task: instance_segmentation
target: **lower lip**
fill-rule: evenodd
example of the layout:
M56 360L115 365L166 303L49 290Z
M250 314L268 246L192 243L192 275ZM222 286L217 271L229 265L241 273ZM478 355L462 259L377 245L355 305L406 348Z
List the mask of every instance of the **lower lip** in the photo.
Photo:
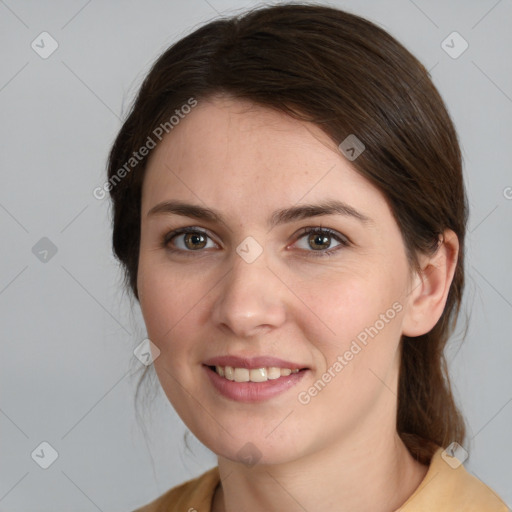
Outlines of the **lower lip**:
M208 366L204 367L214 387L225 397L236 401L252 403L267 400L289 389L297 384L304 376L307 370L301 370L288 376L282 376L277 379L257 383L253 382L239 382L231 381L219 375Z

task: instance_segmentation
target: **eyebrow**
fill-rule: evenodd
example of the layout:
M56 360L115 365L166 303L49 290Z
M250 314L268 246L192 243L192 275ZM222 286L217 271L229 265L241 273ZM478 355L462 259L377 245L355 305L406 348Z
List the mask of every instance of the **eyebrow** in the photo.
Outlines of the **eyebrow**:
M272 228L278 225L317 216L336 214L354 218L365 224L375 224L371 218L344 202L337 200L329 200L318 204L306 204L278 210L272 213L268 221L268 226ZM218 211L208 208L176 200L168 200L160 203L151 208L146 216L148 217L159 214L174 214L202 220L220 223L225 223L223 216Z

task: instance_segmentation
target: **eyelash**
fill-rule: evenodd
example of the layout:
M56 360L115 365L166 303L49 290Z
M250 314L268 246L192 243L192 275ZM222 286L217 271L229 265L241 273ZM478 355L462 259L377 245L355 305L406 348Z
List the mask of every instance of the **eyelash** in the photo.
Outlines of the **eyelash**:
M320 227L307 227L302 229L296 241L299 240L307 235L313 234L326 235L334 239L341 244L332 249L315 251L313 250L304 252L312 253L312 257L329 257L341 249L349 246L350 242L348 238L330 229L319 226ZM169 244L172 239L182 234L190 234L188 233L203 235L211 239L207 232L197 228L191 227L187 227L183 228L179 228L164 235L162 239L162 247L172 253L192 253L197 251L195 251L169 248ZM199 249L197 252L201 252Z

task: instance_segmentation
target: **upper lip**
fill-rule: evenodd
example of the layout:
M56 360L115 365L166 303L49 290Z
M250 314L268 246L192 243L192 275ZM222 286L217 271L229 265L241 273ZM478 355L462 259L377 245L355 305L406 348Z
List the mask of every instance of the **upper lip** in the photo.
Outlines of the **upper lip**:
M210 366L221 366L223 367L228 366L236 368L243 368L252 369L274 367L290 369L302 369L306 367L303 365L287 361L279 358L267 356L242 357L231 355L226 356L220 356L211 358L204 362L205 365Z

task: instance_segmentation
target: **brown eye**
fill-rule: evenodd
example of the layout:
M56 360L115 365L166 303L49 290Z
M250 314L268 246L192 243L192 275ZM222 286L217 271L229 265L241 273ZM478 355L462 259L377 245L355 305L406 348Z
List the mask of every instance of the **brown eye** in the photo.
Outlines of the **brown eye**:
M216 248L217 246L206 232L190 228L181 228L165 235L162 241L162 246L170 251L178 251L183 253L188 252L197 252L207 248Z
M313 228L304 228L295 245L304 252L308 252L313 256L330 256L339 250L350 245L350 241L343 235L328 228L315 227Z
M330 245L331 241L330 242L331 237L324 234L310 233L308 237L308 242L313 249L318 250L328 249Z
M185 246L191 250L195 250L204 248L206 244L206 237L202 234L193 232L185 234L184 239Z

